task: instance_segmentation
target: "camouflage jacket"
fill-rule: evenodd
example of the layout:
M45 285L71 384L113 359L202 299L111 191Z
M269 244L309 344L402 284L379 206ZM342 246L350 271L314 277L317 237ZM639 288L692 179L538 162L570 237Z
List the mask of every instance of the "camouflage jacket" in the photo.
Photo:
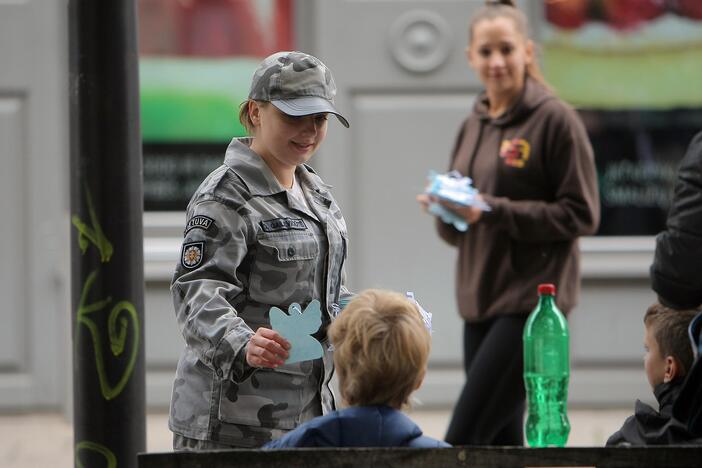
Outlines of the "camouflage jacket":
M344 287L344 262L347 255L347 232L344 219L326 184L305 164L297 168L296 175L307 201L298 200L282 188L264 161L248 147L250 139L234 139L228 147L224 163L207 177L194 194L187 208L187 220L181 254L171 286L177 320L186 343L178 364L171 404L169 427L174 432L190 438L217 441L235 446L250 447L259 446L319 414L319 401L324 414L336 408L329 385L334 370L326 337L326 329L340 300L350 295ZM317 335L326 351L323 359L286 365L275 369L252 369L245 361L245 346L258 327L270 327L268 314L272 305L285 310L295 301L304 308L314 298L322 303L323 325Z

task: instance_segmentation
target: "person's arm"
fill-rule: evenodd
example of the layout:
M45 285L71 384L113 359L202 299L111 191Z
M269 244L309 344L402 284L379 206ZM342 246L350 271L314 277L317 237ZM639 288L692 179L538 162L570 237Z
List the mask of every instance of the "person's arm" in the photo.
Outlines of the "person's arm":
M483 199L492 209L480 215L480 222L497 224L508 232L510 236L516 240L526 242L565 241L580 236L594 234L599 224L600 214L599 197L593 152L583 125L571 110L565 116L554 113L550 129L545 125L545 131L551 130L554 134L548 138L544 164L546 179L554 195L553 200L515 200L483 194Z
M229 377L236 381L244 380L257 366L275 367L262 360L269 354L288 354L283 348L284 340L271 330L254 331L239 315L232 305L236 297L243 293L243 285L236 273L248 250L247 240L252 238L252 227L247 225L247 221L234 210L216 201L204 201L195 205L188 213L188 220L200 220L186 232L181 251L181 259L177 267L171 286L171 290L177 319L187 346L192 349L203 364L211 368L221 377ZM260 360L251 359L252 350Z
M667 229L657 236L653 263L650 269L652 288L657 294L661 303L672 308L681 309L693 308L702 304L702 276L698 273L702 263L702 131L693 139L680 165L673 198L666 225Z
M622 427L610 436L607 440L605 444L607 447L626 446L632 446L631 442L627 439L626 435L636 430L636 421L634 416L629 416L625 421Z

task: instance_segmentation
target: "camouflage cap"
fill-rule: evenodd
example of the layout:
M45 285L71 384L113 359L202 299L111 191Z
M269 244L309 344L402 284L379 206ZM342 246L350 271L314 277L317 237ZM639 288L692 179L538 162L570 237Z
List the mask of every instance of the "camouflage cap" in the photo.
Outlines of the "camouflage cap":
M264 59L254 73L249 94L250 99L269 102L285 114L293 116L301 116L320 113L333 113L345 127L349 127L348 121L336 109L333 102L336 91L336 86L330 70L316 57L297 51L287 51L273 54Z

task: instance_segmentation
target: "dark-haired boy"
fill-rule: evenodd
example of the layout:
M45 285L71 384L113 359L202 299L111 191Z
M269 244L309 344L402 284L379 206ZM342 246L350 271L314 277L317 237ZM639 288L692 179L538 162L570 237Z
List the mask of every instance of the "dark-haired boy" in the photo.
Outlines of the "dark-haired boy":
M635 414L627 419L621 429L613 434L607 441L606 445L661 445L684 444L701 444L702 440L689 433L685 425L673 417L673 406L680 392L685 376L693 364L693 353L688 334L689 323L700 310L674 310L657 303L649 307L644 317L645 332L644 337L644 345L645 349L644 366L647 377L659 405L658 411L638 400L635 405Z

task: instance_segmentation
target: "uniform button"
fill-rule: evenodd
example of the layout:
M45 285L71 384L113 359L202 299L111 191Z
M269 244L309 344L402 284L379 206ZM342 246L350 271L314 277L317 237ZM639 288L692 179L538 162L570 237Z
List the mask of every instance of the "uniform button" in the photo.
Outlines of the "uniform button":
M289 257L293 257L295 254L295 248L292 246L290 246L287 251L287 253Z

